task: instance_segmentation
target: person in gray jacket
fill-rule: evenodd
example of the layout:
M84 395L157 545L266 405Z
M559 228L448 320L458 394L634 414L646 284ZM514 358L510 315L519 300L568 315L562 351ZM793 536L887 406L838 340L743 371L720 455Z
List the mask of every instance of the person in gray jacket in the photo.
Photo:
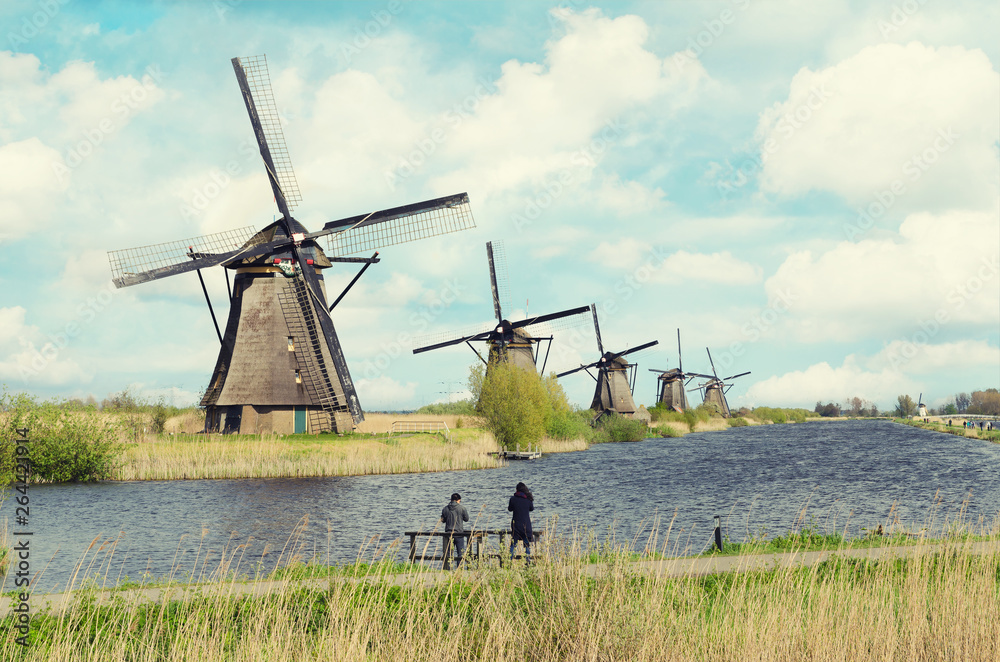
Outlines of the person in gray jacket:
M467 509L461 505L461 497L459 493L452 493L450 502L443 508L440 521L445 524L445 532L455 534L465 532L464 522L469 521L469 515ZM454 546L455 561L456 567L460 564L465 551L467 539L464 535L445 536L444 554L446 567L450 548Z

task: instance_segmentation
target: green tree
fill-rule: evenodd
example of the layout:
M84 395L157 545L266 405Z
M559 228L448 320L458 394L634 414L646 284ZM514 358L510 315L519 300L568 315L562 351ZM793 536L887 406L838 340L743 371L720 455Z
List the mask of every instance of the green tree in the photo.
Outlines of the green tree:
M916 411L916 404L910 396L904 394L897 397L897 405L895 411L896 416L899 417L907 418L914 415Z
M818 401L814 410L814 411L824 417L839 417L841 408L839 404L829 403L825 405Z
M957 406L953 403L948 402L942 409L942 414L947 415L954 415L958 413Z
M86 412L72 411L53 402L38 403L25 394L10 395L5 391L0 399L0 460L0 482L7 483L13 480L14 456L14 431L19 428L28 428L31 441L28 450L33 478L57 482L100 480L110 477L121 448L117 441L119 429L116 423L106 417L98 417Z
M488 375L483 377L477 408L486 422L487 427L502 448L512 449L518 446L524 447L539 442L544 433L551 407L545 385L535 372L522 369L507 362L498 362L491 365Z

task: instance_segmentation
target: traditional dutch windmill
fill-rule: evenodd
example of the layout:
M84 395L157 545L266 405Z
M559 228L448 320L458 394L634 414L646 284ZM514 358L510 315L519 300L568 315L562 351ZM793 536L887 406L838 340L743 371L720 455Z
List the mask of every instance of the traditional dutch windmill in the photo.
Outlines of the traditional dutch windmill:
M697 373L684 373L682 368L680 334L677 328L678 352L678 367L667 371L652 369L648 369L652 372L659 373L656 402L662 403L667 407L679 412L685 411L688 407L685 387L694 377L703 376Z
M922 401L922 391L918 398L918 417L927 417L928 416L926 405Z
M108 253L115 284L119 288L197 270L222 348L201 405L206 408L205 431L244 432L274 431L279 433L351 430L364 417L331 316L332 310L369 265L379 261L376 253L371 257L345 257L412 240L475 227L466 193L328 222L321 231L309 232L289 212L301 200L271 90L265 56L231 59L281 218L256 233L251 227L185 240ZM222 264L229 289L229 271L236 272L230 295L230 312L224 336L220 331L200 270ZM332 305L328 305L322 270L336 262L365 263L361 270ZM316 242L320 237L327 237L326 251Z
M718 376L709 349L706 348L713 371L713 376L690 373L695 376L707 378L709 381L693 390L703 390L703 402L712 405L721 413L723 417L728 418L731 414L725 395L732 386L729 381L742 376L749 375L750 371L745 372L721 379Z
M585 306L533 317L515 322L511 322L504 317L501 305L502 293L508 290L504 279L498 285L497 270L497 262L501 264L502 274L504 269L503 260L495 259L493 242L487 242L486 246L490 277L494 311L497 321L473 333L414 349L415 354L464 343L468 344L487 367L487 373L493 363L504 360L527 370L536 371L538 353L535 346L546 339L551 347L552 336L544 337L534 335L538 328L532 326L585 313L589 308ZM472 346L472 342L485 341L489 346L488 361ZM543 361L542 372L547 361L548 351Z
M652 341L621 352L605 352L600 332L596 305L592 304L590 308L592 312L598 349L601 356L597 361L557 374L557 378L572 374L581 370L586 370L596 382L595 394L590 408L596 412L597 418L608 413L615 413L629 417L633 416L637 410L633 397L636 364L630 364L624 357L629 354L643 350L658 344L657 340ZM597 368L597 377L590 373L590 368Z

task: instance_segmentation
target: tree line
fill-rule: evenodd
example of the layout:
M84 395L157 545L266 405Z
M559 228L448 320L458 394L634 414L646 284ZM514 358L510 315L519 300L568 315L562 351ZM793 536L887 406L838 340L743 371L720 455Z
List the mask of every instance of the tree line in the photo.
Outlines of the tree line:
M949 399L943 406L936 408L928 408L927 415L955 416L968 414L1000 416L1000 390L991 388L980 391L974 391L970 394L962 392ZM897 417L910 417L918 414L918 404L909 394L900 394L894 412Z

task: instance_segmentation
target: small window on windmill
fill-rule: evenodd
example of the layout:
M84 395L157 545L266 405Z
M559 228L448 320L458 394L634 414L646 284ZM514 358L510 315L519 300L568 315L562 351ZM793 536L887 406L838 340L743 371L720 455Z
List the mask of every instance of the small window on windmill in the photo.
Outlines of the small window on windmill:
M302 382L301 373L299 369L295 369L295 382L301 384Z
M294 337L290 336L288 337L287 338L287 345L288 351L293 352L295 351Z

